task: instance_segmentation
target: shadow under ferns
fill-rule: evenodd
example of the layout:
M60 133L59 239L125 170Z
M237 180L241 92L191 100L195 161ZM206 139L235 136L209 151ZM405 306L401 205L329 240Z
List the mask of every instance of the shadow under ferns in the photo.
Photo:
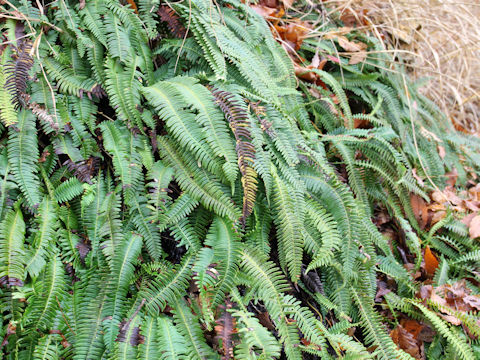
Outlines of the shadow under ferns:
M121 1L107 0L35 2L12 0L0 2L0 11L11 16L1 22L3 34L0 74L0 269L1 351L4 359L311 359L411 359L388 335L403 314L430 323L436 335L425 351L432 360L440 353L473 360L478 351L460 327L451 326L415 295L421 286L410 275L420 268L424 238L442 257L441 274L433 279L444 283L467 277L470 290L478 295L479 248L459 221L451 216L434 229L440 236L421 230L409 202L411 193L427 198L428 188L415 179L413 168L442 188L446 171L458 168L460 182L467 182L466 165L477 172L480 141L455 133L435 106L416 92L417 85L404 80L401 74L384 71L390 58L380 52L372 64L331 64L329 71L310 69L323 83L297 82L292 61L271 35L267 22L246 5L236 0L219 1L199 0L169 4L153 0ZM378 207L386 208L397 228L414 269L405 270L399 248L381 233L372 220ZM396 286L382 303L376 303L377 277L387 276ZM306 59L312 59L320 40L308 40L299 50ZM474 313L465 313L463 324L474 334L480 334ZM370 125L362 130L354 125L361 119ZM436 148L441 142L447 154L441 158ZM369 47L379 49L380 45L368 37Z

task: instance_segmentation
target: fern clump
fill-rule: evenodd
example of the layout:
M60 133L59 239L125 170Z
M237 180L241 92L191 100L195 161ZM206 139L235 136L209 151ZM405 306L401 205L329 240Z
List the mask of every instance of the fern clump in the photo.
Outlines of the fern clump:
M401 75L382 70L391 59L384 53L365 67L338 62L323 70L308 68L318 82L297 81L292 60L272 36L266 21L241 1L194 0L169 4L151 0L119 1L114 0L34 2L14 0L0 4L1 11L12 16L1 24L5 48L2 44L0 77L0 309L3 318L1 351L4 359L269 359L350 358L409 359L411 355L398 348L388 333L404 315L430 323L438 332L429 346L429 354L456 352L463 359L474 359L472 341L458 327L448 326L427 304L414 299L421 286L412 279L422 260L422 240L444 256L434 280L439 285L469 276L471 292L477 294L478 245L468 238L453 215L427 233L418 224L410 202L411 195L427 198L431 188L445 185L444 175L455 167L478 172L479 141L456 133L430 101L418 93L416 86ZM372 221L381 207L404 235L402 254ZM298 50L304 60L312 59L318 46L333 52L332 43L311 37ZM396 289L380 304L375 302L378 277L386 276ZM457 314L476 337L478 333L473 311ZM366 35L358 35L373 48L380 45ZM405 269L402 256L411 260L412 268ZM467 174L459 172L459 183L467 182ZM444 158L438 155L439 143L446 151ZM355 125L361 120L369 124L364 129ZM429 178L432 183L422 184L418 177Z

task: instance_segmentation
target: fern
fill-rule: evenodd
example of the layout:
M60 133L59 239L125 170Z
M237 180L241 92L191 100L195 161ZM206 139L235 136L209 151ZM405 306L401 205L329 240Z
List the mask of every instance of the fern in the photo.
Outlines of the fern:
M317 22L321 11L300 0L272 27L247 3L236 0L196 0L165 4L157 0L118 1L114 0L35 2L12 0L0 6L9 18L2 23L3 44L0 65L0 268L1 356L7 359L232 359L368 359L410 359L388 336L388 330L405 316L432 324L437 331L432 343L424 342L426 358L456 357L473 359L475 346L466 336L479 333L474 312L454 312L465 328L449 325L433 312L442 310L439 304L414 300L425 277L412 277L422 264L422 249L427 243L441 260L433 280L434 287L464 280L471 294L478 294L478 246L459 219L449 216L425 231L420 228L409 200L412 193L427 199L434 187L417 179L429 178L442 189L448 171L458 168L457 188L465 187L470 175L479 173L479 139L455 132L442 112L423 95L375 39L355 28L347 36L350 41L362 41L377 55L363 64L349 64L335 43L310 31L296 51L305 69L318 52L338 58L323 69L307 70L316 83L297 77L290 56L270 33L301 12L303 22ZM322 26L333 34L341 24L329 16ZM387 281L390 292L382 297L377 288ZM445 157L439 157L438 146L445 148ZM399 235L387 239L385 229ZM380 211L386 223L375 221ZM403 263L415 263L408 271Z
M5 216L0 225L1 265L0 279L2 284L22 286L24 277L24 266L25 260L24 256L25 224L22 213L17 205L15 209L8 211Z
M141 239L138 235L132 234L125 236L123 243L119 244L121 251L116 251L112 263L111 281L108 284L108 292L113 295L105 304L103 317L108 319L104 321L104 341L107 349L113 349L113 345L115 340L118 335L119 327L124 309L124 300L129 286L133 279L134 266L133 264L140 251L142 243ZM124 244L127 246L122 246Z
M0 112L0 118L5 126L9 126L17 122L17 114L14 107L14 103L12 101L11 96L5 88L7 77L3 68L3 66L0 66L0 108L2 109Z
M11 165L14 178L26 199L26 205L32 209L38 208L41 200L40 187L40 183L37 174L36 162L39 155L38 152L37 138L35 126L35 122L32 112L25 110L21 110L18 116L18 122L15 127L9 127L8 150L8 160Z
M59 259L56 255L52 255L44 273L42 278L37 281L35 285L35 293L30 302L31 306L27 307L25 314L26 320L25 319L26 324L30 325L32 329L48 329L51 325L52 320L55 318L59 303L62 299L66 285L63 266Z
M190 309L186 305L183 300L178 299L173 303L175 304L174 317L176 324L177 324L179 333L182 334L187 345L186 354L189 359L202 359L206 358L213 359L219 359L219 357L211 348L207 346L203 340L203 335L198 320L195 315L192 314Z
M38 228L36 231L32 246L27 253L27 258L28 260L25 265L27 272L32 276L37 276L42 270L46 263L45 258L48 252L53 250L51 245L57 226L57 213L53 209L55 204L48 198L44 198L39 208L38 217L39 215Z

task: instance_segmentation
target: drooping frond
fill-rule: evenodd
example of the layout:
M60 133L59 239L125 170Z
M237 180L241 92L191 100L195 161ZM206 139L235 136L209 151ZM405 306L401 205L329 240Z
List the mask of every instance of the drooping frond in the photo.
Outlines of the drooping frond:
M236 149L238 157L238 164L242 178L242 185L244 193L243 202L243 208L241 221L244 225L247 217L251 214L255 200L257 185L257 174L253 166L255 159L255 148L250 140L252 140L249 127L249 117L243 104L232 94L215 88L212 92L218 105L222 110L229 123L231 129L235 136L236 142Z
M7 78L4 67L0 65L0 119L4 126L9 126L17 122L17 115L11 94L5 89Z
M40 185L37 173L37 160L39 155L38 150L37 137L35 125L35 120L32 113L27 110L20 110L18 117L18 122L13 126L9 126L8 149L8 159L11 166L15 181L25 197L26 205L32 209L38 208L41 200Z
M14 50L13 59L5 65L3 71L6 77L4 88L11 97L11 101L16 108L18 108L22 102L27 87L28 73L33 65L33 58L31 54L32 44L27 41L19 41L18 45Z
M111 268L110 280L107 286L108 288L109 298L105 305L103 315L105 319L103 323L104 333L104 342L107 349L113 349L114 342L117 337L120 330L120 324L125 314L125 303L126 293L133 280L134 264L140 252L142 244L141 237L137 234L127 234L124 239L123 243L118 244L120 249L115 252Z
M15 209L8 211L0 225L0 253L1 263L0 282L2 285L15 286L23 286L25 257L24 251L25 229L25 224L22 213L17 205Z
M376 39L358 27L347 30L326 2L316 8L300 0L291 7L279 1L276 13L263 18L264 7L236 0L196 0L165 3L155 0L26 1L0 1L6 20L1 22L0 69L0 205L0 357L8 359L264 359L409 359L415 347L406 348L388 335L406 321L417 321L423 329L415 344L426 359L453 358L472 359L478 351L478 271L480 256L478 242L461 216L478 211L477 202L466 199L479 191L474 184L480 172L480 139L456 132L445 116L405 75L401 67ZM346 42L366 45L366 61L354 65L340 47ZM434 200L446 185L456 207ZM430 289L449 289L444 300L429 296ZM452 194L467 188L457 199Z

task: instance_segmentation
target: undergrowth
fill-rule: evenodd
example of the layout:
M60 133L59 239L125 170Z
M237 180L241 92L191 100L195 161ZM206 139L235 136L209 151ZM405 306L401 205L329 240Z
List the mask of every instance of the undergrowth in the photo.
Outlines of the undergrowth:
M427 304L416 297L421 285L412 275L421 269L423 243L427 241L442 259L432 283L438 286L466 278L473 295L478 293L479 246L459 220L450 215L429 232L419 227L409 200L412 193L428 199L430 190L444 187L447 171L458 169L458 185L466 185L469 173L478 172L480 141L457 133L433 103L417 92L418 86L403 76L401 67L391 72L388 53L368 62L349 66L347 59L329 63L323 70L311 69L318 82L297 81L291 59L273 37L265 20L240 1L195 0L167 5L154 0L120 2L112 0L34 2L15 0L2 2L1 11L12 16L1 23L4 36L0 77L0 245L1 349L4 359L335 359L408 359L412 356L400 349L388 334L404 315L431 325L436 335L425 346L426 357L434 359L440 354L452 354L452 358L475 359L480 349L468 334L480 334L475 313L460 314L463 327L450 325L438 315L434 304ZM306 39L297 53L309 62L320 48L335 54L335 43L319 38ZM400 240L387 239L374 221L381 208L389 215ZM393 289L381 302L375 302L378 277L388 277ZM375 38L360 34L356 35L372 49L381 48ZM414 266L404 268L405 259Z

